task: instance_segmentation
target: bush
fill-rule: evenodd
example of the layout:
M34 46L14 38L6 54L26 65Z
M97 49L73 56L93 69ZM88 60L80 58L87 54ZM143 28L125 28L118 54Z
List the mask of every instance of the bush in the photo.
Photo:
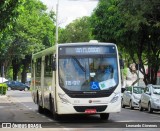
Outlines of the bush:
M0 83L0 93L1 95L5 95L8 88L7 84L5 83Z

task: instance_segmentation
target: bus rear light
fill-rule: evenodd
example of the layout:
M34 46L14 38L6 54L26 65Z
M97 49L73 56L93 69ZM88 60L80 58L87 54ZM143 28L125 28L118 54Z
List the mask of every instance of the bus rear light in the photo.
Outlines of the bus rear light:
M120 93L119 93L115 94L115 95L110 102L111 103L115 103L118 99L120 97Z
M70 103L65 96L65 94L58 93L58 95L62 102L63 103L67 104Z

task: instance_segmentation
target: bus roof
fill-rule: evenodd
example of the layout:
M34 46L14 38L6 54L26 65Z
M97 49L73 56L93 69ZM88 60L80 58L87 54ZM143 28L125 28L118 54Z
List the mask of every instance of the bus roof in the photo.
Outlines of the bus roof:
M112 45L117 46L113 43L109 43L101 42L95 43L97 42L93 43L95 42L80 42L76 43L67 43L61 44L63 43L58 44L58 48L60 46L68 46L83 45ZM32 55L32 59L34 59L39 58L48 54L53 54L56 50L56 44L55 46L48 48L39 52Z
M53 54L56 48L55 47L55 46L48 48L39 52L32 55L32 59L35 59L46 55L47 54Z
M81 42L77 43L67 43L61 44L61 43L57 45L60 46L65 46L68 45L66 46L70 45L68 46L81 45L116 45L113 43L109 43L105 42L107 43L103 42L99 42L97 43L91 42Z

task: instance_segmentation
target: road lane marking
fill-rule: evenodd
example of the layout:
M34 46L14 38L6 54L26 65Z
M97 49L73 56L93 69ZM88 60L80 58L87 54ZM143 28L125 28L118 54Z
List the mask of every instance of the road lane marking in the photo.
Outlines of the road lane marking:
M52 122L54 121L51 119L46 119L48 120Z
M43 118L46 118L46 116L42 115Z

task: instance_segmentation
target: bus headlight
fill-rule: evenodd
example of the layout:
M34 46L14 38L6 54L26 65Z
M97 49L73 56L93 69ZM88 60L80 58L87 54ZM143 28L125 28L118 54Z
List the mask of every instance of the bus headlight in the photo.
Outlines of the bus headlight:
M67 104L70 103L65 96L65 94L58 93L58 95L62 102L63 103Z
M119 93L115 94L115 95L110 102L111 103L115 103L118 99L120 97L120 93Z

